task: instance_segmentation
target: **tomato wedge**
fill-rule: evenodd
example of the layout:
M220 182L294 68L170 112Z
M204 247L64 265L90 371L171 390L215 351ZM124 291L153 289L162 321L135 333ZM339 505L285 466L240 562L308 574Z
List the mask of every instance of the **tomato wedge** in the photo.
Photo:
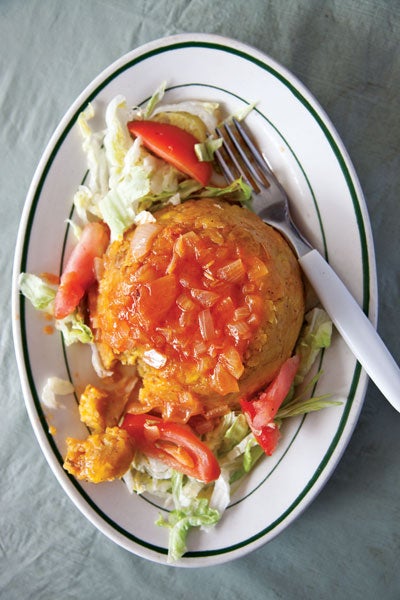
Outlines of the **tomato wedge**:
M193 432L188 426L162 420L160 417L156 417L146 414L133 414L127 413L120 427L128 432L136 448L151 458L157 458L172 468L206 483L210 483L218 478L220 474L220 467L217 460L211 451Z
M270 455L274 452L280 436L279 430L274 420L276 413L289 392L298 368L300 359L297 355L286 360L281 367L278 373L274 379L262 393L256 398L252 400L241 399L240 402L242 410L246 417L253 434L266 454Z
M158 156L165 160L184 173L199 182L205 187L211 178L212 170L211 163L199 161L196 155L194 147L198 142L197 138L192 134L175 125L155 121L143 120L141 121L130 121L127 126L131 134L141 137L144 145Z
M86 225L83 231L78 243L74 248L66 264L56 296L54 313L56 319L60 319L64 318L73 312L88 289L95 282L94 262L96 258L100 258L104 253L109 243L109 228L103 223L94 222Z

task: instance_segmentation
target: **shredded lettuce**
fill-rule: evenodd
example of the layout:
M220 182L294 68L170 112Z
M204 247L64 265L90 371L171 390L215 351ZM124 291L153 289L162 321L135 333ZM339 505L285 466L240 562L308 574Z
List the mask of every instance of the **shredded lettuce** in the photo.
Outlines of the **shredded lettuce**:
M243 121L248 115L254 109L258 102L254 102L249 104L242 109L236 112L233 116L233 118L235 118L239 121Z
M92 353L91 358L92 356L92 365L95 371L99 378L103 379L107 377L111 377L113 375L113 371L107 370L104 366L97 346L93 341L89 341L86 343L90 343Z
M216 187L208 186L202 189L200 193L192 195L195 197L203 197L212 198L226 196L234 200L239 202L244 206L251 209L251 203L252 191L249 185L244 182L242 178L238 178L228 185L224 187Z
M62 395L66 395L70 394L74 392L74 386L69 380L65 380L54 376L48 379L42 391L41 399L43 403L47 408L56 409L60 407L60 405L55 396Z
M212 493L209 502L210 507L218 511L221 517L228 506L230 502L232 490L231 485L231 479L230 472L229 468L225 468L224 466L221 466L221 472L219 478L215 482L212 489Z
M146 119L150 118L156 107L160 103L164 96L166 85L165 80L154 93L148 102L145 108L143 116L145 120Z
M103 220L106 222L110 229L112 241L122 238L124 232L134 223L138 210L138 201L150 191L150 184L148 175L143 168L138 167L132 170L130 176L123 181L119 186L110 190L100 201L99 206Z
M264 453L261 447L256 443L253 442L256 441L250 438L245 448L243 459L243 468L245 473L249 473L252 469L258 460Z
M34 274L26 273L20 273L18 283L20 292L31 302L35 309L53 314L54 301L56 294L56 288L48 284L40 277Z
M19 277L19 288L21 293L31 302L35 309L46 312L50 315L54 316L54 301L58 287L50 285L39 276L29 273L21 273ZM66 345L68 346L76 342L89 343L93 343L93 335L91 329L85 324L83 319L77 310L63 319L55 319L55 328L61 332Z
M226 431L219 448L219 453L222 454L231 450L241 442L247 435L249 431L249 427L245 415L242 413L237 414L233 412L229 415L231 415L232 423Z
M331 342L332 330L332 322L326 311L316 306L305 315L305 323L300 334L299 339L297 343L295 352L300 356L300 365L295 380L295 385L299 385L302 382L314 363L321 349L329 347Z
M295 385L277 412L276 420L279 424L283 419L321 410L326 407L341 405L340 401L329 400L331 394L325 394L318 396L313 396L312 393L317 382L322 374L322 371L319 371L298 394Z
M139 108L129 112L124 95L118 95L107 105L105 119L105 129L97 132L91 130L89 122L95 115L94 105L89 104L79 117L78 122L83 139L83 148L87 158L88 168L87 181L79 187L74 196L74 205L79 219L85 224L94 216L103 220L110 228L112 241L122 238L123 234L135 223L136 216L143 210L154 211L168 204L177 204L187 199L203 197L218 197L227 196L249 207L251 194L250 188L240 179L225 187L211 187L204 188L196 181L185 178L173 167L150 153L142 146L140 137L133 140L128 131L127 122L132 118L149 118L161 111L179 111L190 112L200 117L211 135L217 125L219 107L217 103L190 101L167 105L159 105L165 93L165 82L155 92L144 109ZM221 145L222 140L208 138L204 143L196 144L196 151L202 160L212 161L216 149Z
M84 323L83 319L79 313L76 311L62 319L55 320L55 325L57 330L61 331L65 344L69 346L74 343L79 342L85 344L91 344L93 341L93 334L90 328Z
M195 152L198 159L203 162L212 162L214 159L214 153L222 146L223 142L223 138L215 138L209 137L206 141L199 143L195 145Z
M97 206L98 200L107 192L109 183L109 172L108 165L103 144L104 136L104 131L93 132L89 125L89 121L95 117L95 110L93 105L89 103L85 110L80 113L77 122L82 138L82 147L85 154L88 169L84 185L79 186L74 196L73 202L79 218L85 225L89 220L89 215L94 215L100 217Z
M188 100L177 103L165 104L154 109L151 116L154 116L160 112L186 112L198 116L203 122L210 133L214 132L219 122L219 104L215 102L199 101L194 101Z
M159 461L147 457L139 452L136 452L134 459L128 471L123 478L126 485L130 492L142 494L147 492L164 500L166 505L172 505L171 486L171 469Z
M162 498L166 507L172 507L167 518L161 517L156 524L170 528L169 543L169 560L174 561L181 557L186 550L186 537L192 527L201 527L207 529L218 522L230 501L232 489L231 485L249 472L263 452L250 432L245 416L240 412L232 411L222 417L217 428L205 435L204 441L212 450L220 462L221 473L217 481L211 484L206 484L193 478L171 470L158 460L151 459L137 452L128 472L123 478L129 490L140 494L148 492Z
M305 386L301 386L310 372L322 350L330 346L332 333L332 322L326 311L319 307L315 307L305 315L305 321L294 351L300 356L300 365L290 392L278 411L276 418L278 424L282 419L321 410L325 408L342 404L330 399L330 394L326 394L314 396L313 391L322 373L321 370L315 374Z
M242 108L231 114L230 114L225 118L217 125L220 127L226 123L226 124L231 123L234 118L238 121L243 121L253 110L256 106L258 102L253 102L251 103L246 105Z
M133 144L133 141L126 126L128 119L128 113L125 96L117 95L107 106L105 115L106 131L103 142L107 161L109 168L109 188L111 189L119 182L125 166L125 160L129 150Z
M168 562L175 562L181 558L187 549L187 535L191 528L195 527L208 528L214 526L220 519L220 513L215 509L210 507L208 499L200 497L194 497L188 502L185 494L183 494L183 484L185 476L180 473L174 472L172 478L172 492L174 499L175 509L169 512L168 517L164 518L161 514L155 524L166 527L170 529L169 537L168 558Z
M297 397L285 404L280 408L276 416L277 421L283 419L322 410L322 409L343 404L339 401L329 400L331 394L325 394L323 395L304 399L299 397Z
M190 529L194 527L213 527L220 519L220 515L217 510L210 508L208 501L204 498L198 498L192 501L189 507L174 510L170 512L167 520L161 516L156 522L156 525L168 527L170 530L169 538L168 557L168 562L175 562L181 558L185 553L187 549L187 536Z
M149 493L163 499L166 507L172 507L166 518L160 516L156 524L170 529L168 560L175 563L186 551L186 540L189 530L194 527L202 527L206 528L215 525L221 517L220 513L216 508L212 508L204 492L209 486L195 479L172 470L159 460L150 458L137 451L129 471L124 476L124 480L129 490L140 494Z

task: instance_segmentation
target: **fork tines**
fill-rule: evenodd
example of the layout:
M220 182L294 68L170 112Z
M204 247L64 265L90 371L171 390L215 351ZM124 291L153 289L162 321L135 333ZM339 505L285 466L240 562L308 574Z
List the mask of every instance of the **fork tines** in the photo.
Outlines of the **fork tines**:
M271 174L264 158L241 124L237 119L233 118L231 122L226 122L216 129L216 134L223 139L223 144L216 154L220 167L226 179L230 182L242 176L255 193L259 193L262 188L269 187L270 184L268 178Z

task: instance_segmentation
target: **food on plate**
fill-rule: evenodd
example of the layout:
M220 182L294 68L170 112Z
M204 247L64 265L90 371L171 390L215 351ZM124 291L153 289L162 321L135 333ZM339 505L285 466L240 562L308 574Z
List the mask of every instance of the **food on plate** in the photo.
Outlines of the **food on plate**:
M174 124L156 121L150 121L140 120L128 122L128 128L131 133L142 138L143 144L150 150L154 150L162 158L168 160L178 169L205 186L209 183L212 173L212 167L209 162L199 161L196 155L195 146L198 140L191 132L185 130Z
M171 421L167 421L153 415L127 413L122 421L121 428L129 433L136 449L143 453L148 457L158 459L171 468L205 483L211 483L218 479L221 471L217 459L207 445L202 443L190 427Z
M134 456L135 448L131 438L125 430L119 427L108 427L104 432L92 434L85 440L76 440L72 438L67 438L67 455L64 466L70 473L79 479L83 479L95 483L110 481L123 476L129 468Z
M101 258L108 247L109 241L109 231L107 226L101 223L96 222L92 222L85 227L80 238L79 242L75 247L70 256L62 275L55 299L54 313L55 319L62 319L69 315L76 308L86 292L95 281L95 272L93 266L96 258Z
M89 344L92 351L93 381L88 381L79 397L79 417L89 430L86 439L67 437L64 467L75 478L98 483L122 478L131 492L155 494L174 507L167 519L160 517L157 523L170 529L169 558L176 561L186 550L186 534L191 527L216 525L230 501L231 494L262 456L273 454L278 443L283 419L333 404L324 397L309 398L315 379L300 388L321 350L330 344L332 324L321 307L305 308L304 285L297 260L284 238L252 212L249 188L240 178L226 186L217 178L214 154L222 143L212 134L221 117L219 105L211 102L185 101L168 105L163 103L163 85L144 107L128 111L125 98L118 96L107 105L104 131L93 132L88 123L95 113L92 104L77 118L89 167L87 178L74 195L74 217L70 225L77 239L58 283L56 277L22 273L19 288L37 309L51 314L67 346L73 343ZM49 373L46 408L57 411L56 395L69 393L71 384Z
M137 405L132 404L131 411L144 412L152 411L169 420L185 422L198 414L206 419L220 416L238 406L239 396L249 396L270 382L286 359L291 356L304 319L304 302L303 285L297 260L282 236L247 209L224 201L201 199L162 209L154 214L154 221L133 227L122 239L111 244L104 257L99 285L90 302L90 316L96 342L106 368L113 368L115 362L137 365L142 382Z

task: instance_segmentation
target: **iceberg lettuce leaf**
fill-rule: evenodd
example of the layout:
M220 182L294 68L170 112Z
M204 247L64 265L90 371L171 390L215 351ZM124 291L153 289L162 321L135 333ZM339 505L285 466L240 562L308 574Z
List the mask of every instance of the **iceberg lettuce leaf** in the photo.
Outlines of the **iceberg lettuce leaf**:
M251 209L251 202L252 192L250 186L244 182L242 178L238 178L228 185L223 187L219 187L207 186L206 188L202 188L199 193L194 192L192 197L197 197L216 198L225 196L240 203L247 208Z
M195 152L198 159L202 162L212 162L214 159L214 153L222 146L223 142L223 138L213 138L209 137L206 141L199 143L195 144Z
M143 113L143 119L149 119L153 113L156 107L162 100L165 93L166 83L164 80L156 90L153 94L150 99L147 103Z
M213 509L209 508L207 500L200 499L193 503L193 507L185 509L174 510L170 512L167 519L161 516L156 520L156 525L166 527L170 529L168 541L168 562L173 563L179 560L185 553L187 549L187 536L191 528L205 525L209 526L214 525L219 521L219 514Z
M42 391L41 399L43 403L47 408L56 409L60 407L60 405L56 397L60 395L68 395L74 393L74 387L72 383L68 380L63 379L53 376L48 379Z
M105 118L106 124L106 132L103 142L109 170L109 187L112 189L118 182L124 169L125 159L129 149L133 145L133 141L126 126L128 115L125 96L118 95L107 105Z
M54 301L56 294L56 287L49 284L40 277L34 274L28 273L20 273L18 283L20 292L31 302L35 309L53 314Z
M93 334L90 328L84 322L82 318L76 310L75 312L62 319L55 320L55 325L57 330L61 331L65 344L69 346L77 342L91 344L93 341Z
M330 346L332 333L332 322L326 311L321 308L317 307L309 311L305 316L305 323L300 334L295 351L300 357L300 365L295 380L295 385L299 385L304 379L310 370L321 350Z

